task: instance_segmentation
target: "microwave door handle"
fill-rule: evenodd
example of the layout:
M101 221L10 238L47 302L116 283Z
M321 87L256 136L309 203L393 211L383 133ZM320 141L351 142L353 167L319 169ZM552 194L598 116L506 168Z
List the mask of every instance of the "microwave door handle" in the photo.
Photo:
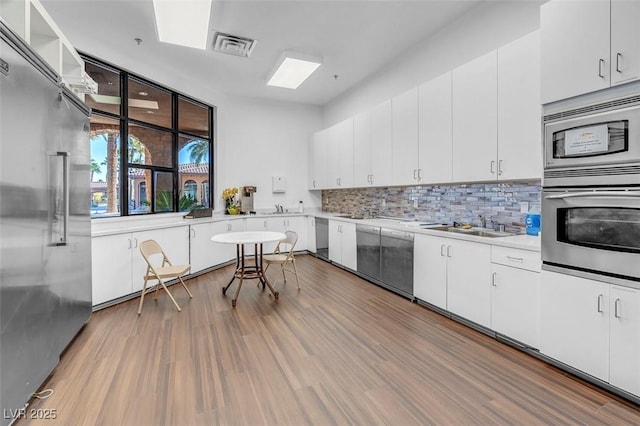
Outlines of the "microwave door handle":
M578 197L587 198L640 198L640 192L636 191L600 191L598 192L587 192L569 193L553 195L545 196L545 199L554 200L560 199L575 198L580 198Z

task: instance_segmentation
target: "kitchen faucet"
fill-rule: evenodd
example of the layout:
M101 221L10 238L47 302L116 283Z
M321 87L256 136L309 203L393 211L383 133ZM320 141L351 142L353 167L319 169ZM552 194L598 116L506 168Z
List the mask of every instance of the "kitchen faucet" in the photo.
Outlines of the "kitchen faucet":
M479 215L481 226L481 228L486 228L486 217L482 215Z
M276 204L275 203L276 213L284 213L284 210L282 205Z

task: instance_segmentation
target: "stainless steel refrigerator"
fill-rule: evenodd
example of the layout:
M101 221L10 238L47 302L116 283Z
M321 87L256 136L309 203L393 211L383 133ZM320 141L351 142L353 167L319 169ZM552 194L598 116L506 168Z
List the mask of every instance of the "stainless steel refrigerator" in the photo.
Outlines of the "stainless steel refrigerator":
M0 20L0 318L1 324L0 347L0 393L1 424L10 424L17 410L23 408L57 365L61 354L88 319L91 313L90 169L89 124L89 110L70 92L59 85L60 77Z

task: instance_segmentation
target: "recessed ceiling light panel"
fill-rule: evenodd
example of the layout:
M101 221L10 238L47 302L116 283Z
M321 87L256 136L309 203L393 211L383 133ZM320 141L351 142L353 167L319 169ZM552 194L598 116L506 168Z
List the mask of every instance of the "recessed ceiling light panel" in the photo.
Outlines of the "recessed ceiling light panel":
M169 43L200 49L206 48L211 8L211 0L153 0L156 26L159 41Z
M220 32L215 32L213 40L213 50L217 52L244 57L249 57L258 42L253 39L242 37Z
M274 71L268 81L266 85L285 88L294 89L298 87L322 64L322 59L320 58L288 51L283 54L277 63Z

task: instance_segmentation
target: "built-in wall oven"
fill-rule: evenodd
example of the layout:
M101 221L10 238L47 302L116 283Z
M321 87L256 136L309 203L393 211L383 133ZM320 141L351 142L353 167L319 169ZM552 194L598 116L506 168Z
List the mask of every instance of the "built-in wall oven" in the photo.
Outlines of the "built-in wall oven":
M640 288L640 96L632 95L555 112L544 115L544 172L542 206L542 257L544 269L617 283L621 281Z
M545 268L570 274L589 277L596 274L606 281L616 282L620 279L637 281L640 286L640 187L609 187L577 188L545 188L543 192L542 213L542 258Z

